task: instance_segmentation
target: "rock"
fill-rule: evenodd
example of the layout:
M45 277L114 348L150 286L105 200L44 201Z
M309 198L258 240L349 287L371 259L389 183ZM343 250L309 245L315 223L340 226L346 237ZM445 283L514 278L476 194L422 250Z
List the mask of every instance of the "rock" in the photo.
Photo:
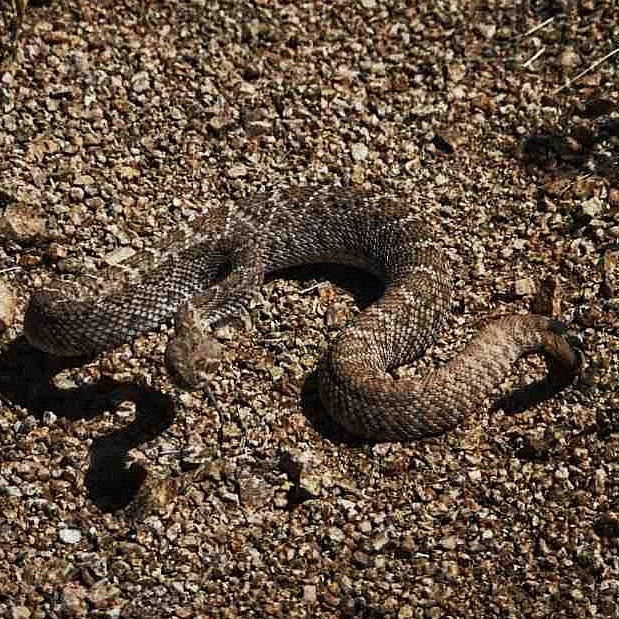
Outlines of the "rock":
M76 544L80 542L82 537L81 533L78 529L68 528L61 528L58 533L59 538L63 543L68 544Z
M204 384L208 377L220 364L223 354L223 348L208 329L201 324L201 318L196 311L188 310L178 324L177 335L168 342L165 354L166 367L172 378L179 386L196 388Z
M346 535L340 528L336 527L330 527L327 532L329 539L336 543L340 544L346 539Z
M488 40L494 38L496 31L496 25L492 23L477 23L477 29L484 38Z
M141 478L142 482L132 504L127 511L134 520L141 522L152 516L167 515L173 509L178 490L177 483L175 479L149 471L143 463L137 461L132 463L130 470L135 471L137 476Z
M351 179L353 183L359 185L365 181L365 171L362 165L357 163L353 167L351 175Z
M280 459L280 464L285 473L294 481L299 479L302 473L310 470L316 465L316 459L314 454L309 451L303 451L299 449L292 448L283 452Z
M105 263L111 266L116 266L135 255L136 251L130 247L120 247L107 253L104 257Z
M355 565L361 568L365 568L369 566L371 561L369 555L362 551L358 550L353 553L353 561Z
M141 94L145 92L150 89L150 79L148 73L144 71L139 71L141 72L136 73L131 80L131 86L133 91L137 94Z
M55 261L66 258L67 254L67 249L62 245L58 243L53 242L47 247L46 254L50 260Z
M354 143L351 147L351 154L354 161L358 162L366 160L369 154L369 151L366 145L362 143Z
M514 294L517 296L525 296L530 295L535 293L536 288L535 283L532 278L522 278L514 281Z
M609 511L598 518L594 525L594 529L597 535L601 537L611 537L615 538L619 537L619 512Z
M120 589L113 585L104 581L101 581L94 584L88 592L88 600L95 609L103 610L107 611L104 616L109 617L119 616L113 611L120 610L117 603L120 596Z
M440 539L440 547L445 550L453 550L457 547L458 541L455 536L450 536Z
M30 611L27 607L23 606L12 606L10 612L10 619L30 619L31 615Z
M603 204L598 197L592 197L581 204L581 212L585 217L592 218L596 218L602 213L603 209Z
M15 316L16 302L16 297L11 287L4 281L0 280L0 333L3 332L12 325Z
M44 214L39 208L23 203L13 203L6 208L0 220L0 234L13 241L20 243L31 243L42 238L46 229L46 222Z
M245 126L245 131L249 137L253 137L261 135L267 135L272 133L272 125L271 121L267 120L258 120L249 122Z
M315 585L303 585L303 598L304 602L313 603L317 601L317 590Z
M564 70L570 71L579 66L582 62L580 57L578 53L571 47L567 47L562 53L560 57L560 64Z
M413 608L409 605L404 605L402 606L401 606L398 612L398 619L412 619L414 616L414 612Z
M43 423L48 426L52 425L56 422L58 418L56 414L54 412L47 410L48 411L44 411L42 418Z
M229 168L227 172L228 177L233 179L238 178L242 178L246 176L248 171L246 166L243 164L238 164Z
M410 535L405 535L402 539L398 550L403 556L407 557L411 557L416 548L416 544L414 538Z
M239 497L242 505L246 507L255 508L260 508L270 503L274 495L274 488L263 479L258 477L245 477L238 480Z
M372 547L376 552L380 552L386 547L389 542L389 536L386 531L382 531L376 535L372 539Z
M359 531L360 531L365 534L369 534L372 530L372 526L370 522L368 520L364 520L359 523L358 527Z
M531 303L531 311L538 314L553 317L557 317L561 315L562 301L562 291L559 279L555 276L549 276L540 283L537 293Z
M217 112L213 117L208 120L208 125L211 131L218 135L223 132L223 130L229 127L233 124L234 120L233 115L227 112Z
M81 273L84 269L84 262L78 258L72 257L68 257L59 260L57 264L58 270L62 273L77 274Z
M74 183L76 187L82 187L91 186L95 184L95 180L92 176L85 174L79 174L75 176ZM82 198L84 197L82 192Z
M88 610L86 600L87 591L83 586L76 583L69 583L62 589L62 608L65 616L72 617L81 617L86 616Z
M115 169L118 175L121 179L128 180L138 177L140 174L139 170L134 167L130 165L118 165Z
M465 77L466 73L466 64L459 62L451 62L447 67L447 72L450 79L454 82L459 82Z
M320 461L314 453L310 451L303 451L299 449L290 449L282 453L280 460L280 466L286 473L295 486L298 501L306 500L320 496L322 490L323 482L322 477L317 470Z
M85 193L82 187L72 187L69 193L70 197L76 202L79 202L83 200L85 196Z

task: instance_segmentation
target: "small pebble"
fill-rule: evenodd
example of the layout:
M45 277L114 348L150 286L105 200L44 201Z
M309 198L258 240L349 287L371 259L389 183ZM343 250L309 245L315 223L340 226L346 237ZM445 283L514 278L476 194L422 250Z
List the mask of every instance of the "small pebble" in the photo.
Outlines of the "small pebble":
M365 144L361 143L356 143L352 145L351 150L352 158L358 162L366 160L369 154L369 150Z
M78 529L68 528L61 528L58 533L59 538L63 543L68 544L76 544L80 542L82 537L81 533Z
M15 317L16 303L15 295L11 287L4 281L0 279L0 332L2 332L12 325Z
M15 203L8 206L0 218L0 233L11 240L21 243L32 243L40 239L44 236L46 229L46 221L44 212L40 208L27 204L19 203Z

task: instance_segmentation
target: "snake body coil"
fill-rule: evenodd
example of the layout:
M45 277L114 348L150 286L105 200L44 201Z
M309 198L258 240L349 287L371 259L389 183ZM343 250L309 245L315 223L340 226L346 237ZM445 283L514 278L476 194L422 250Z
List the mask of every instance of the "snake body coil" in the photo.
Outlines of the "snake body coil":
M450 275L439 249L426 227L400 202L351 190L324 188L298 189L254 196L239 205L215 209L192 223L190 229L162 245L148 260L142 257L127 264L123 281L102 295L85 301L70 298L63 292L41 291L32 295L25 317L25 335L34 346L57 355L92 355L128 341L177 316L177 333L184 333L183 317L199 312L204 328L238 312L268 273L300 264L334 262L360 266L380 278L386 287L383 295L338 336L319 366L320 396L325 406L341 425L358 437L374 440L406 440L439 433L457 424L468 413L476 410L505 376L518 356L538 352L549 358L555 371L570 373L577 367L578 359L552 319L535 315L513 315L488 324L452 361L424 377L394 380L389 371L420 356L440 329L450 305ZM190 344L177 348L190 358L195 347Z

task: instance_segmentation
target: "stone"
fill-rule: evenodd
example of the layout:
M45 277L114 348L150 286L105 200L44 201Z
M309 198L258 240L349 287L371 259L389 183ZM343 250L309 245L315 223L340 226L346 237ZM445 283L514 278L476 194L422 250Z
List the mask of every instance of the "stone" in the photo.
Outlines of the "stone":
M619 248L609 248L604 253L601 263L602 277L601 292L604 297L609 299L619 296Z
M85 598L86 598L87 592L83 586L76 583L69 583L62 589L62 608L66 616L71 617L82 617L86 616L88 610Z
M0 280L0 332L2 332L12 325L15 316L16 302L16 297L11 287L4 281Z
M536 288L535 283L532 278L520 278L514 282L514 292L516 296L525 296L530 295L535 293Z
M440 547L445 550L453 550L457 547L458 541L455 536L450 536L440 539Z
M369 154L369 150L367 146L362 143L354 143L351 147L351 154L354 161L358 162L366 160Z
M477 23L477 29L484 38L488 40L493 39L496 33L496 25L492 23Z
M299 449L289 449L283 453L280 459L280 465L294 484L298 500L306 500L320 496L322 491L323 481L321 474L316 468L321 462L312 451L303 451Z
M144 71L139 71L141 72L136 73L131 80L131 86L133 91L137 94L141 94L145 92L150 89L150 79L148 73Z
M78 529L70 528L61 528L58 533L59 538L63 543L68 544L78 544L81 540L82 535Z
M585 216L591 218L596 218L602 213L603 209L603 204L600 199L594 196L585 201L581 205L581 213Z
M47 410L48 411L44 411L42 418L43 423L48 426L52 425L56 422L58 418L56 414L54 412Z
M129 247L120 247L107 253L104 257L105 263L111 266L115 266L122 263L136 254L136 251Z
M611 537L615 538L619 537L619 512L608 511L599 518L597 520L594 524L594 529L597 535L601 537Z
M267 120L258 120L256 121L252 121L247 123L245 127L246 132L249 137L254 137L262 135L267 135L272 133L272 125L271 121Z
M303 585L303 600L309 603L313 603L317 601L317 590L315 585Z
M247 167L243 164L237 164L229 168L227 173L228 177L233 179L246 177L247 173Z
M579 54L571 47L567 47L562 53L560 57L560 63L563 68L567 70L571 70L579 66L582 62Z
M256 509L266 506L272 501L274 494L274 488L262 478L252 476L238 479L238 485L239 497L242 505L248 507Z
M0 234L13 241L20 243L31 243L42 238L46 229L46 222L44 214L39 208L28 204L20 203L13 203L6 208L0 220Z

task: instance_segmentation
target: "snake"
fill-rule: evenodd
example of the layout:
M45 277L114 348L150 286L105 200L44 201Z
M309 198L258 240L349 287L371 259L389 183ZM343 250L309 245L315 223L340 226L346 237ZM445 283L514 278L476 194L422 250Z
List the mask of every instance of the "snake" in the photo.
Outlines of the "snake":
M551 317L534 314L509 314L489 321L451 360L424 374L394 378L394 370L421 357L443 329L452 303L452 273L439 242L423 215L415 214L403 198L353 188L322 186L278 189L212 207L151 249L128 259L111 274L104 271L86 294L76 294L63 285L37 290L31 294L24 317L24 334L32 346L56 356L93 356L174 322L174 332L166 351L166 366L188 386L199 386L212 362L212 329L245 309L267 276L295 266L322 263L350 264L376 277L384 287L381 297L361 311L333 340L318 365L318 396L331 417L352 436L371 441L408 441L447 432L486 403L520 357L536 353L544 356L550 374L565 377L576 373L580 357L567 338L564 325Z

